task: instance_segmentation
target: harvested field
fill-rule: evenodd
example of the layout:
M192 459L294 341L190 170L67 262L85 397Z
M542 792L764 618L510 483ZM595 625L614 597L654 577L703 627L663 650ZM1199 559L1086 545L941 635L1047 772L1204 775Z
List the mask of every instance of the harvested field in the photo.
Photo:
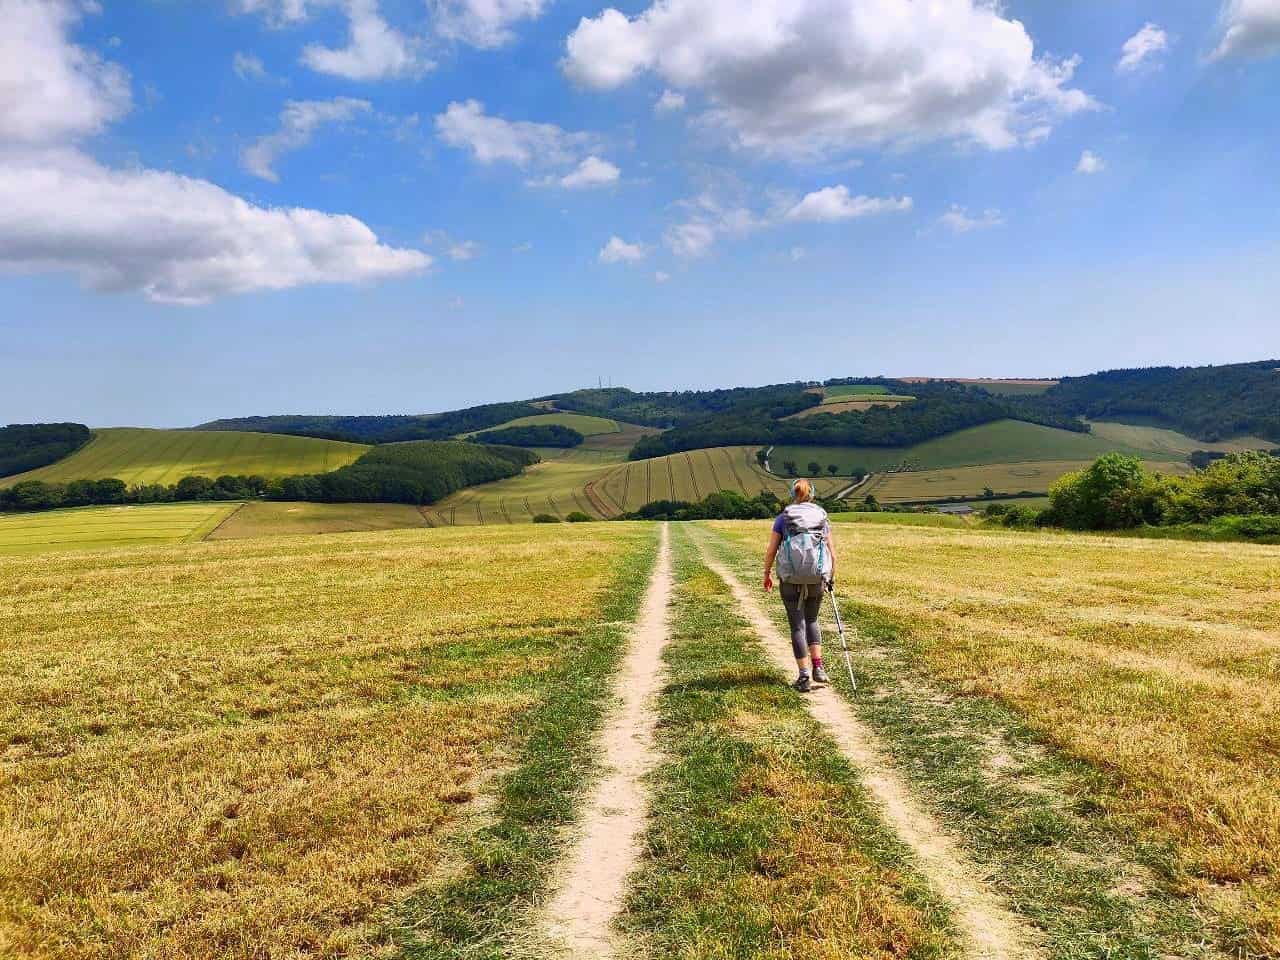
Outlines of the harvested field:
M0 554L31 554L47 552L190 542L202 539L242 505L237 502L88 507L24 514L0 514Z
M414 531L279 541L255 541L0 560L0 939L4 957L68 960L190 960L382 955L398 929L426 937L425 915L405 899L447 871L447 843L492 770L520 753L532 730L561 730L540 717L547 707L574 744L603 707L588 689L565 700L566 678L596 684L609 674L631 606L616 603L649 569L654 530L640 524L590 528ZM573 747L562 762L577 778L593 761ZM543 775L540 795L567 800Z
M228 540L275 536L286 536L349 532L366 532L428 526L420 508L404 504L341 504L253 501L247 503L209 535L208 540Z
M879 474L857 492L861 498L872 495L883 503L896 503L935 500L956 497L980 497L986 487L999 494L1014 494L1024 492L1045 493L1058 478L1067 473L1087 468L1092 461L1054 461L1050 460L921 471ZM1161 472L1176 474L1189 472L1190 468L1186 463L1149 462L1148 467Z

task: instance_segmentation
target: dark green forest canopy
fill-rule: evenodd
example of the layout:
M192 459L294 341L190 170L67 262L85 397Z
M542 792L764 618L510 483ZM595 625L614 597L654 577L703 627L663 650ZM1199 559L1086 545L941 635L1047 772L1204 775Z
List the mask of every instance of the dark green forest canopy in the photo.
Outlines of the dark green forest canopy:
M1081 432L1088 431L1087 426L1070 416L1029 406L1020 399L996 397L980 389L949 383L910 384L910 390L918 399L893 407L882 405L863 411L853 411L788 420L779 419L773 410L747 406L724 413L692 419L660 435L642 438L632 450L631 459L642 459L712 446L785 444L790 445L904 447L963 429L1007 418L1019 419ZM893 381L863 381L881 383L899 393L909 386Z
M496 429L479 433L468 438L473 442L522 447L542 447L571 448L581 445L585 439L584 435L578 431L560 424L533 424Z
M772 418L785 416L813 406L816 400L809 385L798 383L700 391L654 392L637 392L624 388L590 389L550 397L559 409L660 428L676 427L714 415L736 414L740 416L750 414Z
M1271 361L1208 367L1122 369L1065 379L1041 396L1026 398L1024 403L1047 414L1150 423L1176 429L1209 443L1249 434L1280 442L1280 361Z
M459 434L482 430L519 418L543 414L547 411L526 402L505 402L483 405L444 413L421 415L317 416L298 415L261 416L215 420L195 428L202 430L239 431L286 434L373 444L392 443L419 440L447 440Z
M92 435L88 427L77 423L50 423L46 424L14 424L0 428L0 477L10 476L39 468L62 459L89 442Z

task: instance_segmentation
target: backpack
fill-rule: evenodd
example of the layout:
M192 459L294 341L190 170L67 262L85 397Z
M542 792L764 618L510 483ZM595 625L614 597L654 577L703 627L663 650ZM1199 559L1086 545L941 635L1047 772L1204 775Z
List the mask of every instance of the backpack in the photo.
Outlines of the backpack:
M791 584L821 584L830 576L832 565L830 550L825 541L824 530L828 520L825 510L812 503L789 504L783 511L785 533L776 558L778 576L781 582Z

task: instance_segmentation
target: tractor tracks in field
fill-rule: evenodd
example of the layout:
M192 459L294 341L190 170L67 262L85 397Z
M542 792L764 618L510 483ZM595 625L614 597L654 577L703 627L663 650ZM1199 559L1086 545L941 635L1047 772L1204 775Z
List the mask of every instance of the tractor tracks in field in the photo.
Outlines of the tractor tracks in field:
M1043 955L1029 926L1015 916L1004 901L982 878L982 870L913 795L904 775L898 771L874 732L856 716L849 703L832 688L812 694L806 701L810 713L838 745L845 757L861 772L864 785L882 813L886 824L912 852L922 875L951 906L957 927L968 947L967 954L973 960L1039 960ZM772 663L789 674L794 670L789 645L756 599L727 567L710 556L703 538L695 538L705 566L728 585L743 617L748 621Z
M541 927L559 956L580 960L617 957L623 954L613 923L624 902L628 879L639 858L649 801L643 779L657 766L659 757L655 743L656 712L655 701L663 683L662 654L670 635L669 612L674 586L669 527L663 524L657 562L613 689L616 706L607 717L597 745L597 754L607 759L605 772L588 797L561 874L541 919Z

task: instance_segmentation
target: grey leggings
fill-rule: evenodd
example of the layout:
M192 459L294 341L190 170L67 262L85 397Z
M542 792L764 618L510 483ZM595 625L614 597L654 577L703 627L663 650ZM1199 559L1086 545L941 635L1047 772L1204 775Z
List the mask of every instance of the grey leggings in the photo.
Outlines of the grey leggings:
M790 626L794 657L800 661L809 655L809 646L821 644L821 630L819 622L819 614L822 601L822 585L797 585L781 583L779 589Z

